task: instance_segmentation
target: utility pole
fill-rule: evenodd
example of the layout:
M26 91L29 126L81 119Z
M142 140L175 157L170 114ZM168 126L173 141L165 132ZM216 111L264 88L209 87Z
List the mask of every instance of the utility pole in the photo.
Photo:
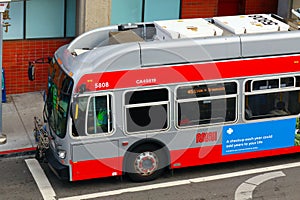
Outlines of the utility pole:
M6 8L8 4L11 0L0 0L0 35L0 72L2 73L2 64L3 50L3 14L6 9ZM2 91L0 93L1 104L0 102L0 144L5 144L7 140L7 139L6 135L2 133ZM1 91L2 89L2 74L1 75L0 77Z

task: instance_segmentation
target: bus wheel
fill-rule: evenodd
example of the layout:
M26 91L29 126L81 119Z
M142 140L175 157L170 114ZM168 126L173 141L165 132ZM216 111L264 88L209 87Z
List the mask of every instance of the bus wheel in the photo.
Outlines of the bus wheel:
M137 147L131 152L127 152L130 154L129 155L127 162L127 173L130 179L137 182L141 182L153 180L159 177L163 172L166 166L164 163L167 163L167 159L164 151L163 148L159 148L153 145L149 144L145 144Z

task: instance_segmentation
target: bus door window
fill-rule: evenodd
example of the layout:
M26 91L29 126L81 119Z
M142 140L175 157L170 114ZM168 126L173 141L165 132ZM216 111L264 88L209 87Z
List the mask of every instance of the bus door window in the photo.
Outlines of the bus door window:
M107 133L112 131L111 114L111 99L110 95L107 95L103 96L99 96L91 97L89 103L88 114L87 119L87 133L90 134L103 133Z

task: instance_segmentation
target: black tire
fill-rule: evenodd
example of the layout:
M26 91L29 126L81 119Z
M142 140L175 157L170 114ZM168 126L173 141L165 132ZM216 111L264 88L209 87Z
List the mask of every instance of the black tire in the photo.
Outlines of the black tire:
M128 176L132 181L137 182L144 182L153 180L161 176L168 164L167 165L168 162L165 148L162 148L152 144L142 144L133 149L131 152L126 152L128 153L127 158L125 161L126 171Z

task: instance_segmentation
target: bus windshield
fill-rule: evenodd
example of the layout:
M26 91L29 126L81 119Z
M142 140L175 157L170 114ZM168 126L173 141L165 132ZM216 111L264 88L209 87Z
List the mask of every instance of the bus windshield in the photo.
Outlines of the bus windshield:
M71 98L71 94L73 86L73 81L61 68L55 59L53 59L50 64L48 80L48 89L46 102L44 111L48 122L51 129L51 134L54 132L57 136L61 138L65 137L67 124L68 111Z

